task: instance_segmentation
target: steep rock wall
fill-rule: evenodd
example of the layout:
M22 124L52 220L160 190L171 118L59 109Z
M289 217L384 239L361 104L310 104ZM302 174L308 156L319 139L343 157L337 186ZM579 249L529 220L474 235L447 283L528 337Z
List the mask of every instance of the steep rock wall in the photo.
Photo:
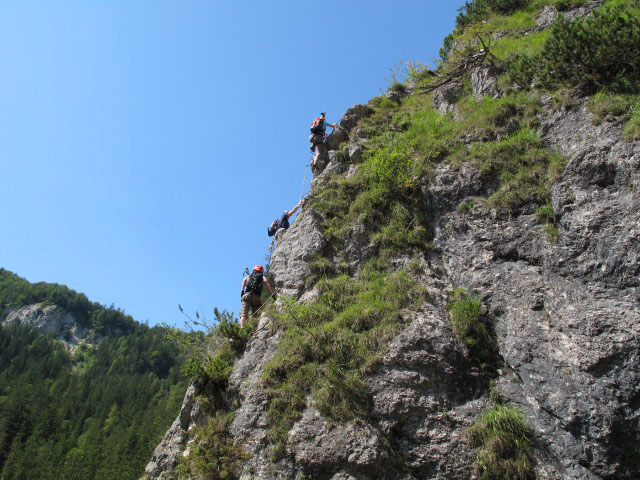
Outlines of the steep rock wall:
M480 296L495 331L500 367L493 379L495 392L523 409L536 435L536 477L556 479L603 479L634 478L640 470L640 355L639 225L640 143L624 143L619 122L595 126L582 98L572 110L554 110L548 97L539 118L543 141L566 157L566 166L550 197L558 216L558 241L550 241L533 213L504 218L479 202L462 213L459 204L487 197L496 186L472 166L436 165L433 180L423 186L420 199L432 222L434 251L420 255L415 275L427 291L426 299L402 311L403 329L392 340L380 366L366 378L372 401L369 417L346 423L331 422L316 410L310 398L301 417L288 433L287 455L274 462L267 434L268 396L261 382L263 367L274 356L281 334L263 313L257 330L235 367L230 380L239 405L230 430L236 440L243 443L250 457L244 467L241 479L470 479L473 452L463 435L478 414L490 404L489 378L480 371L467 346L454 335L448 311L449 291L460 287ZM307 205L281 240L271 260L271 274L280 293L301 301L313 300L318 292L305 286L311 259L327 255L322 215ZM335 176L350 177L357 168L368 141L358 121L372 112L367 106L355 106L345 113L329 153L315 173L311 194ZM356 272L366 259L377 253L356 221L344 250L351 272ZM440 113L452 112L463 88L446 86L433 96ZM474 84L474 93L493 94L491 72L481 72ZM410 259L400 254L392 260L396 267L408 267ZM193 423L185 422L183 432Z

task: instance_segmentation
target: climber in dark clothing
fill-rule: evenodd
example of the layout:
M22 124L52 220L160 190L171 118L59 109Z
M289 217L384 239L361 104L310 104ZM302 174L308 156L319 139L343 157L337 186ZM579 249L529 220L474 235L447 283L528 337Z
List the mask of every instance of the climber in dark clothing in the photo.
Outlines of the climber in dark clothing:
M313 122L311 128L311 134L309 138L311 145L311 151L316 153L311 163L312 171L316 168L319 159L327 154L327 146L325 142L327 137L326 130L327 127L335 129L338 125L328 123L325 118L326 112L322 112L320 117L317 117Z
M289 221L291 217L300 207L304 203L305 199L301 199L291 210L284 210L283 214L277 219L273 221L271 225L268 229L268 235L274 237L270 247L267 249L271 250L273 247L273 245L279 236L290 226Z
M289 228L290 224L289 225L289 220L294 213L298 210L303 203L305 199L301 199L291 210L285 210L278 220L277 230L275 234L276 236L283 231Z
M253 268L253 272L248 276L243 279L241 292L242 304L240 319L240 327L243 328L250 310L252 316L262 305L261 296L263 285L267 287L270 295L274 297L274 289L264 277L264 268L260 265L258 265Z

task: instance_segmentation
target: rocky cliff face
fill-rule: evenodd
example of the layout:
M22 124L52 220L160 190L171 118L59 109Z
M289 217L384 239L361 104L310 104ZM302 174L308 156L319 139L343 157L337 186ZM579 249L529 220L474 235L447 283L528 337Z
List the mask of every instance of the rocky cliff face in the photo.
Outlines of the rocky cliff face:
M269 313L261 315L259 327L234 367L230 382L237 404L229 432L248 452L240 479L466 479L472 477L473 452L464 433L496 394L523 409L535 435L535 476L550 479L598 479L637 478L640 473L640 200L640 142L624 143L619 122L594 125L584 98L577 98L573 109L554 108L550 97L542 97L537 119L544 144L562 154L567 162L549 197L556 215L554 239L550 239L535 213L526 209L513 216L500 215L481 201L495 191L495 180L473 165L436 164L431 180L420 187L419 201L430 220L433 248L419 255L398 253L390 261L397 268L410 268L427 295L400 313L403 327L393 336L379 365L365 376L371 404L368 415L346 422L335 422L319 412L311 398L287 436L286 455L274 457L269 437L268 398L262 379L265 364L274 357L283 333L272 325ZM327 247L326 218L309 203L282 239L271 259L271 274L280 293L305 303L317 298L318 290L304 282L312 275L312 260L323 257L335 266L338 260ZM457 287L476 294L495 333L497 369L488 375L453 330L448 309L451 291ZM345 113L330 143L331 151L316 173L311 194L333 179L354 176L368 143L359 123L373 111L369 106L355 106ZM194 420L184 411L168 435L173 439L171 451L160 447L147 470L151 478L171 478L169 471ZM355 221L339 258L351 276L378 251L363 227ZM435 92L433 105L443 114L454 111L463 85L448 85ZM476 72L471 80L474 95L497 95L491 68Z
M18 309L10 308L5 309L0 324L17 323L36 330L43 334L52 336L70 350L74 350L78 345L82 343L90 345L96 344L103 340L105 337L97 335L89 329L80 325L72 315L59 306L53 305L34 304L22 307Z

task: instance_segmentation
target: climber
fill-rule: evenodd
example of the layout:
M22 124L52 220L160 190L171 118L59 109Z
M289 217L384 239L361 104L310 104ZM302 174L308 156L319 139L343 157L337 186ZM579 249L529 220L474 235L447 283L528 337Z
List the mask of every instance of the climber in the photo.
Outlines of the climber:
M326 141L327 137L326 130L327 127L334 129L339 125L335 124L329 124L325 118L326 112L322 112L320 117L317 117L313 122L311 126L311 134L309 138L311 145L311 151L316 153L311 164L313 172L317 166L318 160L322 157L326 156L327 152L327 148Z
M277 219L273 221L271 225L268 229L268 236L276 236L276 237L290 226L289 221L290 218L298 209L304 202L306 200L302 199L290 210L284 210L283 214Z
M240 318L240 326L242 329L246 320L250 309L252 316L262 305L261 296L263 285L265 285L271 296L275 297L275 291L268 281L263 277L264 269L262 265L258 265L253 268L253 272L248 276L243 279L241 292L242 306Z

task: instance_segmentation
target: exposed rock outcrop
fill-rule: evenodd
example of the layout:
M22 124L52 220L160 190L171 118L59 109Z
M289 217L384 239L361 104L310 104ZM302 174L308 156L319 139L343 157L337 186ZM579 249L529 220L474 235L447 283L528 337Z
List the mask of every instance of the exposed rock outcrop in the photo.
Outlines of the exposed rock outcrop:
M566 166L552 190L551 201L557 215L558 241L549 241L535 215L524 212L505 219L481 201L469 202L490 195L495 182L468 163L455 168L450 164L436 164L430 181L422 186L419 199L431 218L433 250L412 259L416 278L426 290L425 299L402 311L403 329L391 339L388 351L378 366L365 377L372 401L369 417L343 423L332 422L319 413L311 401L288 434L286 455L274 462L268 437L267 395L261 383L263 367L275 354L281 333L269 327L268 315L261 316L259 328L235 366L230 382L240 401L230 430L236 440L243 441L250 455L240 478L293 480L302 476L318 480L367 479L469 479L472 475L472 451L464 435L478 413L491 404L489 382L493 380L493 393L521 406L536 435L536 476L542 479L603 479L636 478L640 469L640 266L640 142L622 142L620 123L593 124L584 99L576 99L578 106L572 110L553 110L546 98L538 120L543 142L566 157ZM271 262L271 272L279 292L302 302L314 298L315 290L305 285L312 260L328 254L322 216L307 206L279 243ZM449 292L458 286L478 296L494 329L499 368L491 378L479 369L468 348L453 332L448 310ZM354 106L344 115L325 166L317 171L312 188L318 188L334 175L352 176L366 147L358 122L372 113L368 107ZM355 218L342 252L352 273L376 252L363 225ZM495 95L495 70L481 69L471 76L473 95ZM450 112L463 87L451 84L435 93L434 105L442 114ZM391 260L398 267L410 264L401 253ZM596 2L574 15L587 15ZM550 11L545 10L537 21L545 23ZM344 154L333 150L348 141ZM458 207L468 201L467 211Z
M2 325L13 323L17 323L39 331L41 333L52 336L68 348L72 350L82 343L91 345L99 343L107 337L98 335L90 329L79 324L75 318L61 307L54 305L33 304L22 307L18 309L9 308L5 310Z
M164 436L160 443L156 448L150 461L145 468L145 472L149 479L165 480L169 478L169 473L178 463L179 458L185 451L186 446L189 440L194 440L188 433L192 432L194 427L203 425L206 421L206 416L200 407L197 401L197 391L196 387L193 383L189 385L178 416Z

